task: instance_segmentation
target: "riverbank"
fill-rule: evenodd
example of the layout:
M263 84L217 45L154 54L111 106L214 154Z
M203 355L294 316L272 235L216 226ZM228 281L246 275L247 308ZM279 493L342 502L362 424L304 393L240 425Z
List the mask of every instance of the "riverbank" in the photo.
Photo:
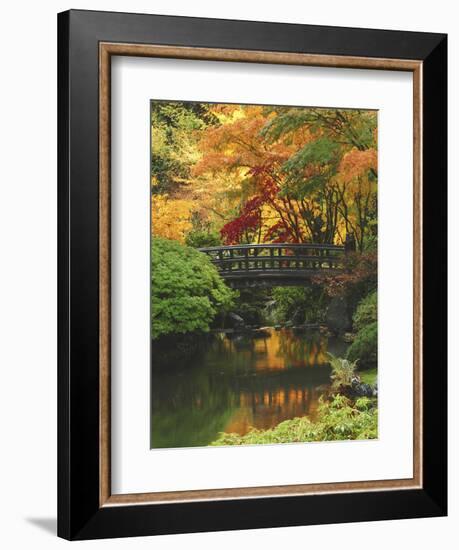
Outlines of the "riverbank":
M266 430L251 429L245 436L234 433L220 433L218 439L211 443L214 446L264 444L330 441L339 440L366 440L378 438L378 416L377 399L362 397L353 401L339 394L328 400L321 399L316 420L312 421L306 416L284 421L273 428Z

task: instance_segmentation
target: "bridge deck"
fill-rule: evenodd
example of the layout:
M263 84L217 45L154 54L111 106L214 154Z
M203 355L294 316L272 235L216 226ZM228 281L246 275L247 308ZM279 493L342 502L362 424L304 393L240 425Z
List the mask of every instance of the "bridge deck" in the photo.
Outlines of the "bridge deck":
M278 280L280 284L294 284L301 283L321 273L326 274L342 270L345 251L343 246L323 244L264 244L262 245L239 245L201 248L200 250L211 258L212 263L217 267L222 277L230 282L241 282L249 279L274 283Z

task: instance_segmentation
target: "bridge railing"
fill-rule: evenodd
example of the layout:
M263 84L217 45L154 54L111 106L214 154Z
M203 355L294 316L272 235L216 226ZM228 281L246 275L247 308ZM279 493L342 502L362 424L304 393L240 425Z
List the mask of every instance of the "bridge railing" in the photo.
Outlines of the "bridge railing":
M345 251L345 246L325 244L249 244L247 245L236 245L200 248L200 251L206 253L221 272L223 276L235 273L259 271L259 272L280 271L291 271L334 270L342 268Z

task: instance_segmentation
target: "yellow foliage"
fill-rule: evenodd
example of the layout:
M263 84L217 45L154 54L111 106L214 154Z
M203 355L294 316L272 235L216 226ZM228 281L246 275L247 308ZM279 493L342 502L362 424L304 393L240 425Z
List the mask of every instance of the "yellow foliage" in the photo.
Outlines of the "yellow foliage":
M311 120L300 118L301 124L295 124L295 116L305 116L302 110L282 107L268 109L262 106L214 104L207 107L217 121L204 127L175 129L174 146L170 145L169 157L172 161L186 165L187 171L172 173L171 180L176 184L170 195L155 195L152 200L152 230L154 234L183 242L187 233L201 224L217 233L240 217L242 223L247 223L243 214L245 206L255 199L257 212L249 212L250 225L242 238L253 242L267 242L277 239L290 239L294 242L344 242L348 232L354 234L362 248L364 234L376 223L377 173L376 127L373 131L370 122L377 124L374 113L325 110L316 113L314 109L310 109ZM285 169L287 161L321 138L341 143L332 157L314 157L298 170ZM263 130L279 116L283 116L283 132L269 136ZM157 188L157 182L152 179L152 189ZM368 136L372 130L374 138L373 142ZM363 136L356 145L356 136ZM257 215L256 225L252 220Z
M190 219L193 206L193 202L188 200L170 198L166 195L153 195L151 202L152 235L153 235L184 242L185 236L190 230L192 226Z

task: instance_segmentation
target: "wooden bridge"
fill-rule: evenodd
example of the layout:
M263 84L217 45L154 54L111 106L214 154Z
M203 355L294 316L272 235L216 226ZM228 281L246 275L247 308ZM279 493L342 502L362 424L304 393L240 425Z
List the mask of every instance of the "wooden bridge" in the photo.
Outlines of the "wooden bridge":
M346 248L342 246L327 244L256 244L224 246L202 248L198 250L207 254L222 276L232 287L237 288L255 286L295 286L308 284L312 276L341 271Z

